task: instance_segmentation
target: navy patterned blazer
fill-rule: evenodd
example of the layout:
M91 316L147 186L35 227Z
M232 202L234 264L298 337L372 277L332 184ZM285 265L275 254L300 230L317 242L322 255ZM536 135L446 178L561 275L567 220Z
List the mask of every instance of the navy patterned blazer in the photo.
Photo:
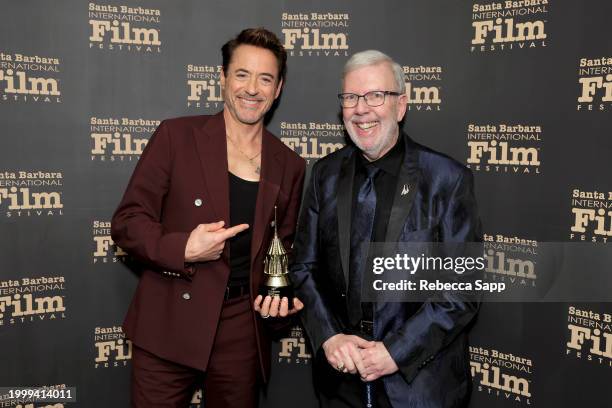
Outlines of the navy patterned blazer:
M479 305L477 301L449 294L440 302L398 302L376 303L374 309L374 338L384 343L399 368L398 372L382 378L385 389L393 407L438 408L466 406L471 389L466 328L477 313ZM356 157L360 152L355 146L349 145L320 160L314 165L303 203L293 253L295 258L291 268L291 276L297 295L305 304L301 317L315 353L319 350L324 341L337 333L348 333L347 295L352 191ZM473 189L473 177L471 171L457 161L414 142L406 134L400 134L400 142L405 143L404 159L399 175L386 235L386 242L468 242L481 240L480 225ZM325 375L325 370L319 370L317 374Z

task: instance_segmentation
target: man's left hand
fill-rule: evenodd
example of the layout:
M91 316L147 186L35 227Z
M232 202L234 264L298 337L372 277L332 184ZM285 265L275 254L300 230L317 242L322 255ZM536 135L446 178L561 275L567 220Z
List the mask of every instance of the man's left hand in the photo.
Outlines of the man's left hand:
M360 349L365 372L360 372L361 379L365 382L373 381L383 376L392 374L399 370L397 365L382 342L375 342L375 346L368 348Z
M262 318L273 317L286 317L294 314L303 309L304 305L297 297L294 296L292 308L289 309L288 298L284 296L281 300L277 295L273 298L267 295L264 299L261 295L258 295L254 302L254 310L260 314Z

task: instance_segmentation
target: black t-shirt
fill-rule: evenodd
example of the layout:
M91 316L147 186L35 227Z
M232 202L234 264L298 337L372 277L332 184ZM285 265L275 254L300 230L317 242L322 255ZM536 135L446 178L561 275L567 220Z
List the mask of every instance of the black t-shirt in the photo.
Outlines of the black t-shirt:
M229 286L237 286L249 283L250 265L251 267L250 258L252 235L259 182L244 180L229 172L230 208L230 220L231 226L242 224L248 224L249 228L229 240L230 248L230 269Z

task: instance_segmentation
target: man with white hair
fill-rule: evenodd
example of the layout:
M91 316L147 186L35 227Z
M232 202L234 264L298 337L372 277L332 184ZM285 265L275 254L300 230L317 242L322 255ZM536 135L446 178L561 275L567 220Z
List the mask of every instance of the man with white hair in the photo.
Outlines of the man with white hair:
M371 50L354 54L345 65L339 98L345 127L353 143L317 162L314 166L302 208L294 249L295 260L291 272L296 294L306 304L301 317L317 357L315 383L323 407L377 406L382 407L462 407L467 405L471 383L468 361L466 327L477 313L479 304L458 296L448 295L444 302L363 302L361 288L367 256L367 242L457 242L480 241L480 226L473 190L471 172L455 160L416 143L399 129L408 105L402 68L388 56L378 51Z

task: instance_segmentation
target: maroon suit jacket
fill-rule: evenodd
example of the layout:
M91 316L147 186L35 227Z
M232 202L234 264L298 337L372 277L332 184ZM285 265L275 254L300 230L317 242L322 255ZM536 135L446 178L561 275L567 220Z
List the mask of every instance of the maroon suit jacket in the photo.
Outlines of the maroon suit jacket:
M163 121L151 138L136 167L122 199L112 219L112 237L116 244L142 262L143 272L123 325L126 334L136 345L162 358L201 370L206 370L217 327L230 270L228 261L229 244L219 260L185 265L184 251L190 232L199 224L224 220L227 227L232 225L229 215L229 190L226 135L223 113L212 116L183 117ZM261 175L256 205L251 252L251 303L263 279L263 260L272 236L273 208L277 206L279 235L288 250L292 244L302 191L306 162L265 129L263 134ZM270 341L261 320L253 311L263 378L267 381L270 365Z

